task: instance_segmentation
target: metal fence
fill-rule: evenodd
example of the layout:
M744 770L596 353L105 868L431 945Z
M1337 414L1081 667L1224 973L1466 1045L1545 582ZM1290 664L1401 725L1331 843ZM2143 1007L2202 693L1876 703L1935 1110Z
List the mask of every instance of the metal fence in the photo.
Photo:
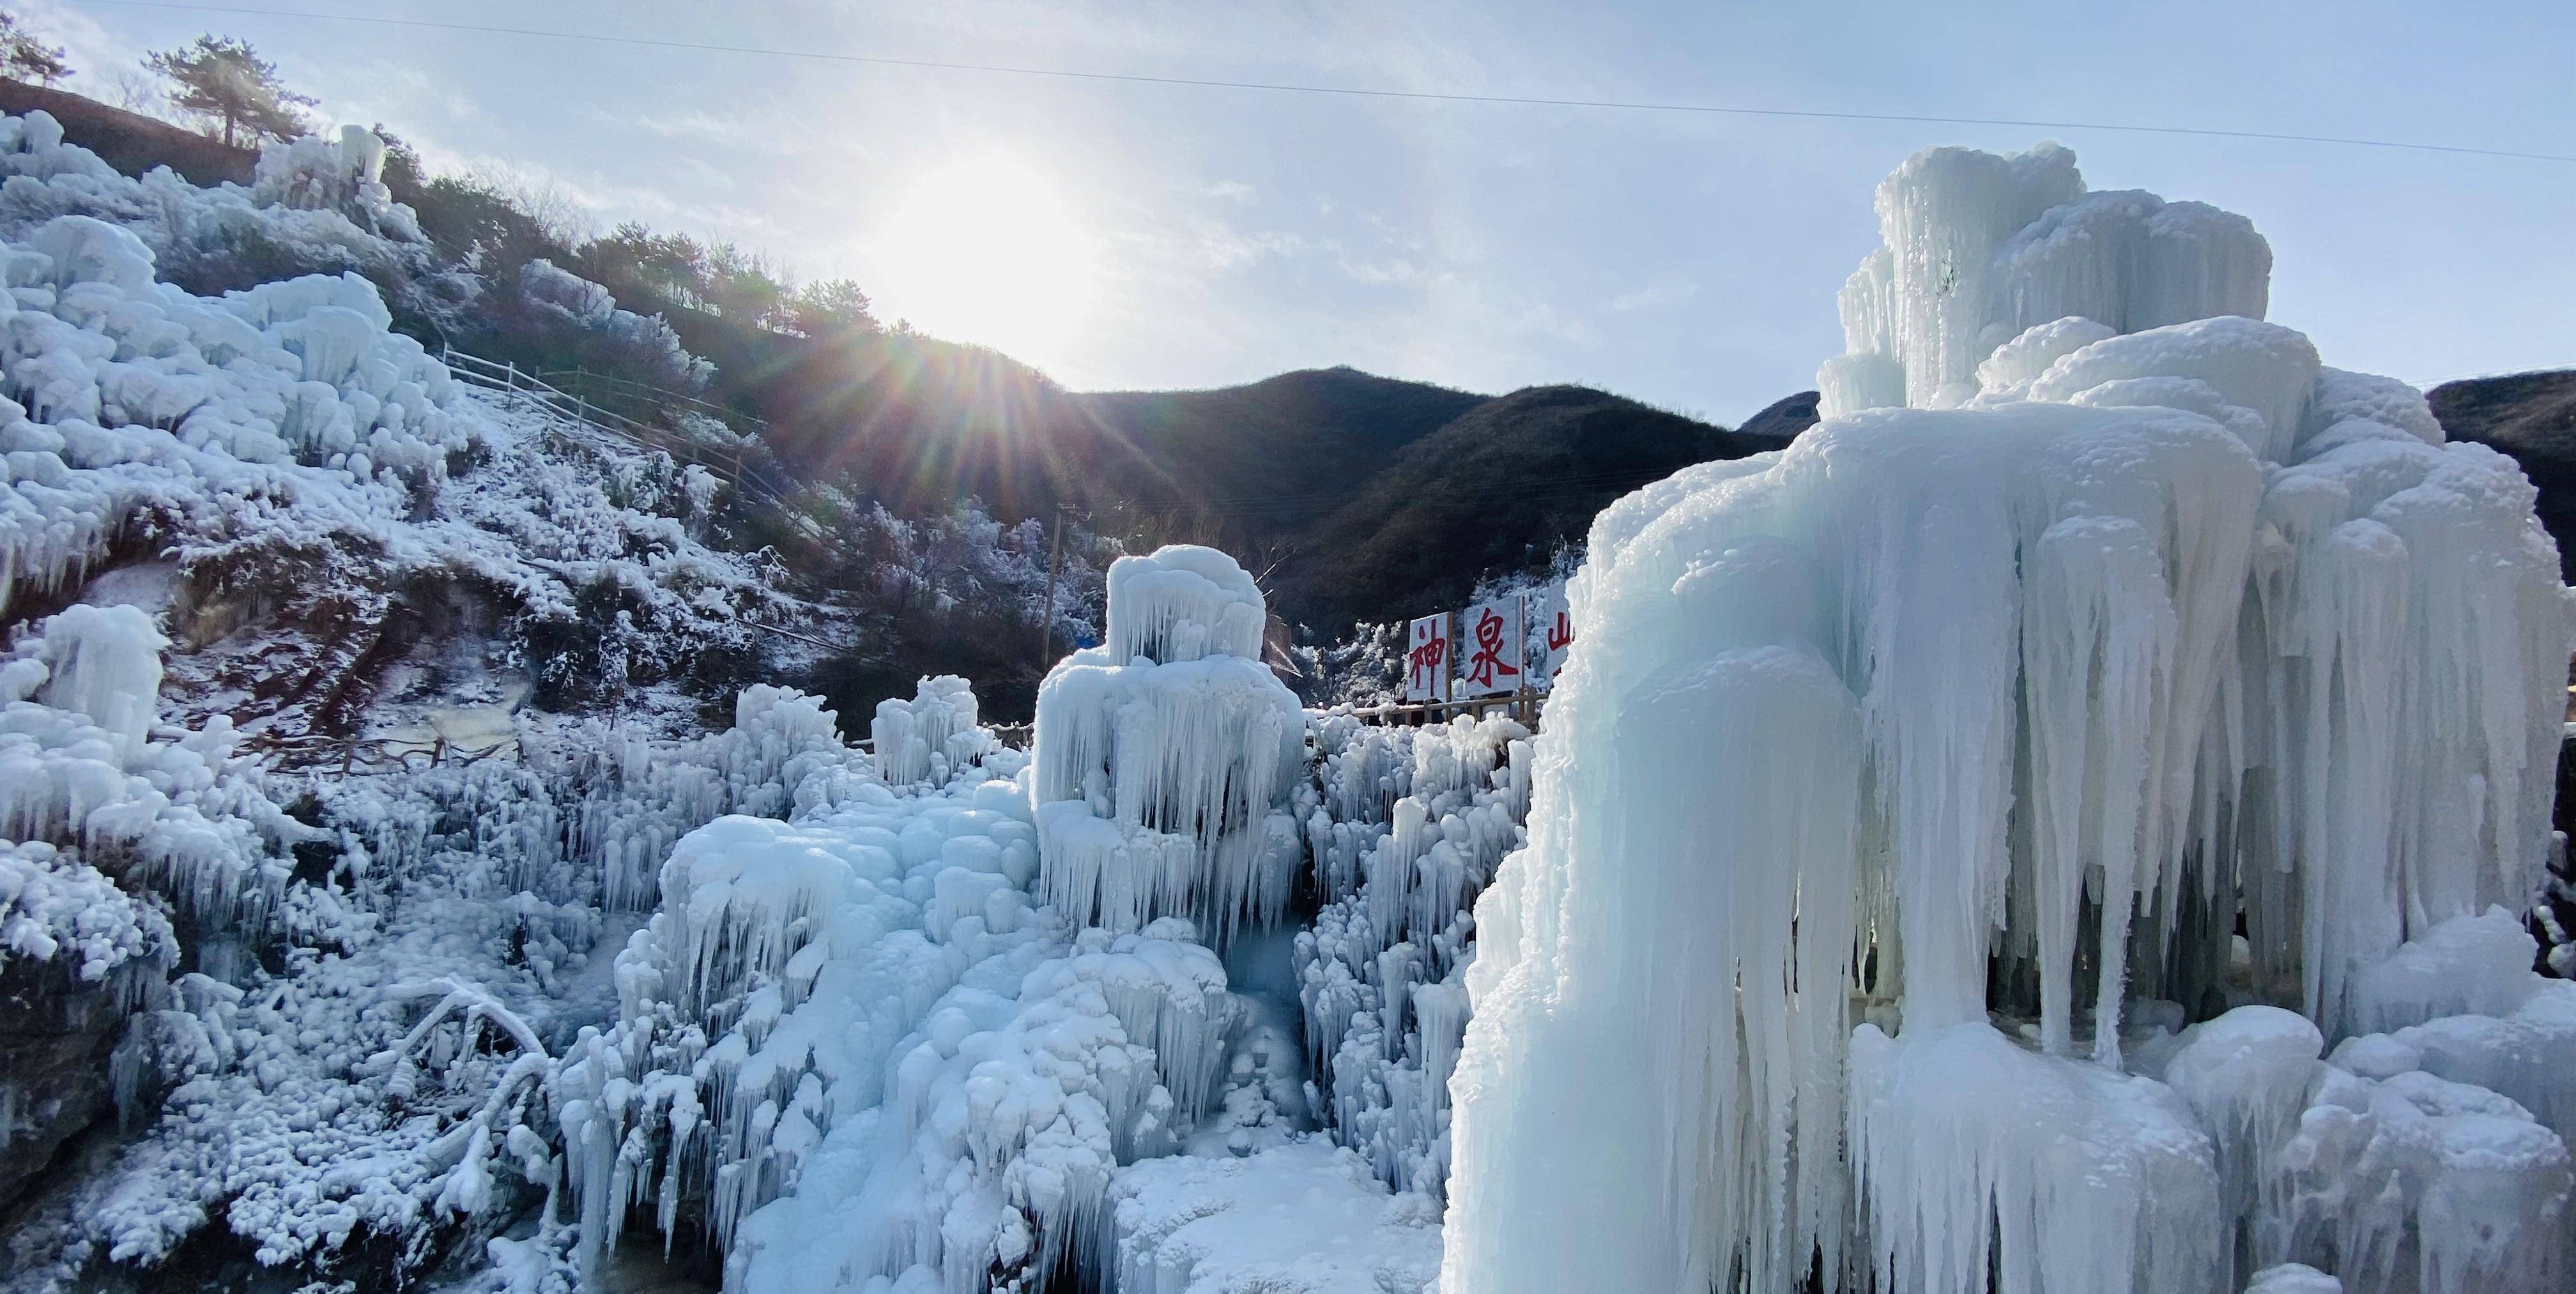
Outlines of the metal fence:
M502 395L505 407L547 416L557 434L570 442L601 450L652 450L703 468L737 490L756 490L771 497L784 497L795 490L795 481L761 461L747 443L715 444L613 411L577 392L565 392L534 372L518 369L514 362L494 362L443 346L439 356L455 380ZM719 416L719 408L674 392L658 392L661 403ZM649 393L659 389L623 384ZM612 380L592 375L585 380L596 382Z

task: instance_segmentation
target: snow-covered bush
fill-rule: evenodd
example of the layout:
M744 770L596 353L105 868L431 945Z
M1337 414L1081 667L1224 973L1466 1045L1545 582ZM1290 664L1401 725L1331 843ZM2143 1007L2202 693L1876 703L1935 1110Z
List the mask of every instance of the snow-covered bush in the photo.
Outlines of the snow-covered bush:
M698 390L714 373L713 363L688 353L675 332L660 316L644 316L619 307L608 289L539 258L526 262L520 270L517 288L519 305L537 326L541 341L557 345L572 344L586 352L601 351L619 367L629 367L650 379L684 390Z

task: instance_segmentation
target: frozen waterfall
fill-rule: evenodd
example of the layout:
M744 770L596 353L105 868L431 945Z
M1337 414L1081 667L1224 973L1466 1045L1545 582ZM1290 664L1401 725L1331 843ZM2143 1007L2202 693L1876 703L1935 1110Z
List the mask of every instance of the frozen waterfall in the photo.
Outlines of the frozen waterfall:
M1185 916L1220 944L1241 924L1274 925L1284 912L1302 849L1297 823L1286 810L1290 787L1303 762L1304 721L1296 699L1259 658L1266 609L1252 579L1233 559L1214 549L1174 544L1146 557L1121 557L1108 572L1107 646L1076 651L1057 665L1042 683L1037 708L1034 785L1044 896L1073 920L1127 933L1160 916Z
M1883 241L1841 293L1849 350L1820 373L1827 419L1782 451L1689 468L1606 509L1570 593L1578 641L1537 745L1529 837L1477 905L1471 1020L1452 1084L1454 1165L1442 1287L1448 1294L1804 1288L2062 1294L2298 1287L2302 1262L2360 1292L2548 1288L2567 1260L2568 1131L2534 1119L2576 1084L2575 987L2509 969L2495 1019L2409 1013L2384 985L2438 981L2477 939L2434 931L2525 898L2543 863L2573 619L2521 471L2485 447L2446 443L2419 395L2395 382L2325 368L2304 336L2264 321L2271 250L2242 217L2140 193L2089 193L2064 148L2008 157L1941 148L1914 157L1878 190ZM2357 1054L2322 1048L2395 1016L2412 1027ZM2243 1011L2306 1016L2292 1031Z

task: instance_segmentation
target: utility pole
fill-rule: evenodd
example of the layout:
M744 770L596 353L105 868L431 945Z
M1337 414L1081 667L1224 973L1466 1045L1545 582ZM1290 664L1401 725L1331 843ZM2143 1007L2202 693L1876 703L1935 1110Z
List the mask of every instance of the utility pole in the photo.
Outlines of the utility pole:
M1059 503L1055 510L1050 562L1044 601L1041 608L1038 662L1039 673L1042 678L1051 666L1052 624L1055 605L1054 600L1062 549L1064 519L1067 508Z

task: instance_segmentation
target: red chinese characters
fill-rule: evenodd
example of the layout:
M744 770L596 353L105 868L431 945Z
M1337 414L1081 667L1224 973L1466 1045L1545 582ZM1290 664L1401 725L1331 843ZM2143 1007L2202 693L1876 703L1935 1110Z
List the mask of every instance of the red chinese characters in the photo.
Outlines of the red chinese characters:
M1408 702L1444 701L1449 698L1450 668L1448 616L1438 615L1413 620L1410 627L1404 700Z

